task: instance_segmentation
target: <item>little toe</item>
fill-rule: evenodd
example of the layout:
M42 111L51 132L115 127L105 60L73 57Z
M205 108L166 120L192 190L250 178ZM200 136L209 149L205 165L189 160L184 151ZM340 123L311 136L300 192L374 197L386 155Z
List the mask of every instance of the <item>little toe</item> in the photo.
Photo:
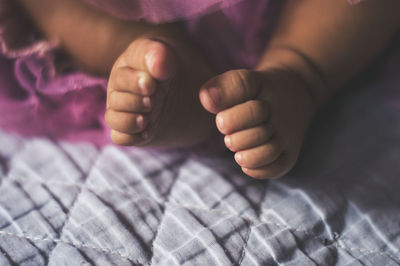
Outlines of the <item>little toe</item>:
M156 82L149 73L142 71L135 70L129 67L125 66L126 67L119 67L112 70L109 81L108 86L108 91L110 92L115 91L128 92L144 96L148 96L152 95L155 91L156 87Z
M257 72L246 70L232 70L213 78L204 84L201 89L199 94L200 100L204 108L208 111L215 114L225 109L246 101L256 98L259 93L261 86Z
M226 135L238 131L254 127L263 123L267 121L268 117L268 107L266 103L259 100L251 100L244 103L235 106L225 110L219 113L216 117L216 123L218 128L221 133Z
M172 49L166 44L160 41L150 39L146 38L138 38L132 43L124 53L121 63L125 65L129 66L135 69L149 72L151 76L158 80L167 80L173 77L176 71L177 63L176 56Z
M261 124L263 125L258 126L248 129L236 132L230 135L226 135L224 140L227 148L234 152L241 150L248 149L258 146L269 141L272 137L274 132L270 125L266 124Z
M135 95L131 93L115 91L112 91L109 96L108 103L108 108L118 112L123 112L140 113L147 112L151 111L152 105L151 98L146 96L146 97Z
M111 139L115 144L123 146L133 146L131 145L139 146L147 141L146 137L143 136L143 134L126 134L115 130L111 130L110 136L111 134Z
M235 154L235 159L238 164L243 167L252 169L253 168L257 168L265 166L270 164L274 162L281 154L282 150L279 144L275 139L271 141L266 143L262 145L252 148L240 151Z
M111 109L107 109L105 116L105 120L107 124L111 129L127 134L133 134L141 132L146 128L148 120L146 116L141 114L128 113L115 111Z
M259 179L276 179L281 177L287 173L289 172L293 165L292 165L288 162L288 158L286 154L282 154L279 158L269 165L257 168L250 168L242 167L242 171L247 175L254 178Z

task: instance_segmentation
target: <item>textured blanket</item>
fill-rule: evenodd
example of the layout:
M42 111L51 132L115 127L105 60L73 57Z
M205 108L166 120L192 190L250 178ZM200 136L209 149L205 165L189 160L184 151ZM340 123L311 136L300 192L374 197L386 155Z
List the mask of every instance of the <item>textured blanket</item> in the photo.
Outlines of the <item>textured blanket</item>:
M132 148L126 149L108 146L100 150L89 144L60 143L48 138L25 139L2 132L0 136L0 265L179 265L183 264L212 265L400 265L400 92L398 83L388 78L386 83L379 80L379 85L368 79L368 86L342 93L316 120L310 132L297 167L283 179L272 181L256 181L242 175L229 154L216 157L205 157L178 152L159 152Z

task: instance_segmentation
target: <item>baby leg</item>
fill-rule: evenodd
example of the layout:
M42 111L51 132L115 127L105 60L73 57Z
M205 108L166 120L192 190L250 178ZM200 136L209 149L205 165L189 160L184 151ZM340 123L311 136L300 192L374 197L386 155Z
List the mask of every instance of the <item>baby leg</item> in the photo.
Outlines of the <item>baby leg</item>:
M212 76L210 70L198 51L184 35L178 24L168 24L154 25L146 23L121 21L85 4L79 0L20 0L39 27L49 38L58 40L78 63L90 71L109 76L108 97L108 106L106 114L106 121L112 130L112 139L119 145L142 145L179 147L197 144L208 138L216 129L212 122L212 117L202 108L197 95L201 84Z

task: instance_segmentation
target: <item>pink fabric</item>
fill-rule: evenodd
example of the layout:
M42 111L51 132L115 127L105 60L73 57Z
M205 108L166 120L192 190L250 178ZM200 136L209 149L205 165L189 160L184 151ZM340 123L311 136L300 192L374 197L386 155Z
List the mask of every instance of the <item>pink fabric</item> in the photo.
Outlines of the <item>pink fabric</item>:
M39 53L44 53L56 46L44 40L29 20L26 15L18 5L17 7L16 1L0 0L0 52L1 54L11 58L17 58L22 56L26 56Z
M360 3L361 2L365 0L348 0L348 1L351 5L355 5Z
M29 136L41 135L73 141L90 141L99 145L109 142L106 125L103 120L106 82L104 79L94 78L79 72L68 73L56 77L51 55L43 56L34 55L27 57L22 57L15 60L11 60L0 57L0 109L2 114L0 118L0 127L10 131Z
M88 0L83 0L86 2L94 6L122 19L131 20L144 20L153 23L159 23L191 19L220 10L233 7L238 3L247 0L164 0Z
M94 77L80 71L66 68L60 71L54 64L57 57L56 44L50 44L43 39L13 0L0 0L0 113L0 127L6 130L29 136L36 135L46 135L54 138L75 141L90 141L99 145L109 143L108 130L104 122L106 90L106 79ZM188 35L197 42L216 72L221 72L235 68L250 68L254 66L264 49L280 8L282 0L121 0L82 0L120 18L128 20L143 20L155 23L174 21L182 21Z

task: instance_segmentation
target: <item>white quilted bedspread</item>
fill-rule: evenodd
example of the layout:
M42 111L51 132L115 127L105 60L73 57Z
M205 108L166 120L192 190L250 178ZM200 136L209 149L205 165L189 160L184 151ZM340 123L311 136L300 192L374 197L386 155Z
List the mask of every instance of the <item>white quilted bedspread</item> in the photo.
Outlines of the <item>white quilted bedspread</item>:
M125 149L109 146L100 150L89 144L60 143L46 138L24 139L0 131L0 265L178 265L182 264L199 265L400 265L400 88L389 81L378 88L375 84L340 95L316 120L310 132L298 165L288 176L276 181L257 181L244 176L234 165L231 155L209 158L177 152L158 152L131 148Z

